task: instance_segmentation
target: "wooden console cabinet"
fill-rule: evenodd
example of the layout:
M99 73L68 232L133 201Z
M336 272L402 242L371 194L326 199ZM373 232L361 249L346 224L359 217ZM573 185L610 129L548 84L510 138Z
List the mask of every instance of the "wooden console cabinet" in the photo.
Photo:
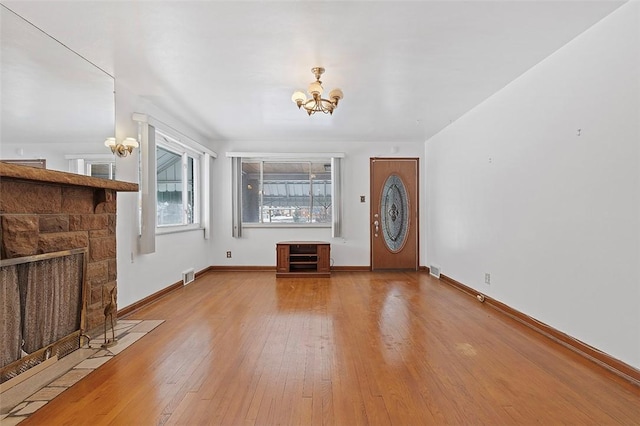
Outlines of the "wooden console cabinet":
M316 241L286 241L277 243L276 250L277 258L276 277L330 277L330 244L326 242Z

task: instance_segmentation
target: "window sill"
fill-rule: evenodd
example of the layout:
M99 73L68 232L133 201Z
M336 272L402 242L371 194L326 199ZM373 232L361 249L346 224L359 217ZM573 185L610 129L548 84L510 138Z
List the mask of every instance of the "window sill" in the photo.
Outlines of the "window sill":
M331 224L327 223L266 223L243 223L242 226L244 228L331 228Z
M161 235L179 233L195 231L202 231L205 229L198 224L194 225L189 225L184 226L182 225L170 226L156 227L156 235Z

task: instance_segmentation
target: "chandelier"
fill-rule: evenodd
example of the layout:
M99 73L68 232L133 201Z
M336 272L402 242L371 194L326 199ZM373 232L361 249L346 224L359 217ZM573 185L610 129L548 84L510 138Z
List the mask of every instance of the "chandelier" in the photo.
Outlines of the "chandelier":
M314 67L311 70L317 80L309 84L308 91L312 98L308 99L302 91L296 91L292 96L292 101L297 104L298 108L304 107L309 116L317 112L327 113L332 114L335 108L337 108L339 100L343 98L343 94L342 90L337 88L330 91L329 95L329 99L322 98L322 94L323 88L320 79L321 75L325 72L325 69L321 67Z

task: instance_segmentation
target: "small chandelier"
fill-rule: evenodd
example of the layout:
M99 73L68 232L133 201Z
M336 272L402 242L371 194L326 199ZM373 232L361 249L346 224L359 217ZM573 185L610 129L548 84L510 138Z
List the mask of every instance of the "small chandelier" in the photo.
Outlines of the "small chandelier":
M310 70L315 75L316 81L309 84L308 91L312 96L309 100L302 91L296 91L292 96L292 101L297 104L298 108L304 107L309 116L317 112L320 112L332 114L335 108L337 108L339 100L343 99L343 94L342 90L337 88L330 91L329 95L329 99L322 98L322 94L323 88L321 84L320 77L325 71L325 69L321 67L315 67Z
M132 153L133 149L138 147L139 145L138 141L133 138L126 138L122 143L118 143L114 137L110 137L105 140L105 146L110 148L112 152L120 157L125 157Z

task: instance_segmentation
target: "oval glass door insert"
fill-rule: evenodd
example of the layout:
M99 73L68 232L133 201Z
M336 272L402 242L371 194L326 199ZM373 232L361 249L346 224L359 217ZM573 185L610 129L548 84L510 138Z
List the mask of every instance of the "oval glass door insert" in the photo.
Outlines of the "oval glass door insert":
M383 187L380 207L381 217L382 233L384 241L389 250L394 253L400 251L404 245L408 236L409 218L409 208L406 188L401 178L396 175L390 175L385 182Z

